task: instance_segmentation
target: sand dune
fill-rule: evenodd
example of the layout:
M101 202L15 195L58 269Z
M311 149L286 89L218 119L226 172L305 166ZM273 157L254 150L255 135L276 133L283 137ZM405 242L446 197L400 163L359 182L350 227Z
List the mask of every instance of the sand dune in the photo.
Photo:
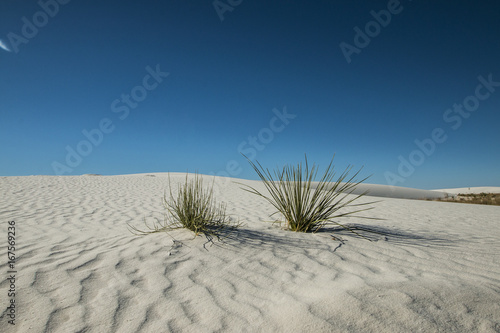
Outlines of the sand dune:
M184 230L135 237L126 229L127 222L141 228L144 218L150 222L163 216L162 197L169 184L166 174L143 174L126 176L0 177L0 215L6 236L6 221L16 220L16 326L9 325L6 307L0 312L1 332L500 332L500 207L400 199L404 190L395 190L397 199L385 196L366 215L385 219L376 221L351 217L342 220L350 225L374 230L383 234L363 232L372 242L367 241L342 230L328 229L316 234L302 234L285 231L269 221L273 208L264 201L240 189L239 185L225 178L215 178L217 200L227 202L228 212L245 224L227 238L225 243L207 244L207 240ZM7 305L8 280L2 278L0 285L1 303ZM1 272L6 275L7 246L1 246ZM184 181L184 174L170 174L173 185ZM237 180L243 183L262 188L258 181ZM383 187L376 186L372 189L384 194ZM331 234L345 241L334 240ZM360 200L374 201L366 196Z
M417 189L395 186L384 185L374 184L370 184L360 183L351 193L357 195L364 193L369 196L380 197L396 198L405 199L432 199L443 198L452 195L452 193L445 190L427 190Z
M469 187L467 188L462 188L446 189L438 190L436 191L440 191L455 194L469 194L490 193L500 193L500 187Z

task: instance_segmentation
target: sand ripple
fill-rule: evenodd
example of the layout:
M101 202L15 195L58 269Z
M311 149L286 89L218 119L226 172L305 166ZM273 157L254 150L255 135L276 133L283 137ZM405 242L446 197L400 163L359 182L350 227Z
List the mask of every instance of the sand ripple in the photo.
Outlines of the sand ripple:
M287 232L268 222L272 207L239 189L238 185L218 179L217 199L227 202L229 212L244 222L244 226L226 238L225 243L212 244L183 230L140 237L131 236L126 227L127 222L141 228L144 217L151 222L163 214L161 199L169 181L164 175L134 176L22 177L0 178L0 185L5 194L0 200L0 216L3 221L15 220L18 227L17 321L14 328L6 325L6 311L1 312L1 331L20 332L369 332L500 332L500 209L495 207L384 198L370 214L386 220L373 221L351 218L345 221L366 231L359 231L374 241L368 242L342 230L332 229L312 235ZM8 282L2 278L0 292L5 295ZM183 175L172 175L172 182L184 181ZM6 247L1 247L0 257L6 258ZM1 269L6 273L7 267L3 259ZM332 238L332 234L343 239L342 243Z

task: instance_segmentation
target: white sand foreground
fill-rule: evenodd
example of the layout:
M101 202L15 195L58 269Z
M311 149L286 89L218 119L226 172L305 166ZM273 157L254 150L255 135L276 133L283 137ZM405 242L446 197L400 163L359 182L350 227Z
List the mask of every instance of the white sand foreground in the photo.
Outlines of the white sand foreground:
M346 231L330 229L316 234L292 233L268 222L273 209L266 201L240 189L240 185L223 178L215 178L217 200L227 202L228 213L245 224L227 239L225 243L206 244L206 239L181 230L138 237L127 231L127 223L141 228L144 217L150 222L163 216L162 197L168 186L167 174L120 176L48 176L0 177L0 219L2 224L0 301L0 332L397 332L500 332L500 207L365 196L362 201L381 200L364 215L385 219L380 221L350 217L340 221L354 226L375 229L386 234L364 233L372 242L355 236ZM9 324L8 307L7 221L16 221L15 325ZM184 174L171 174L172 183L184 182ZM241 180L245 183L263 189L261 182ZM343 243L333 238L331 234L344 239Z

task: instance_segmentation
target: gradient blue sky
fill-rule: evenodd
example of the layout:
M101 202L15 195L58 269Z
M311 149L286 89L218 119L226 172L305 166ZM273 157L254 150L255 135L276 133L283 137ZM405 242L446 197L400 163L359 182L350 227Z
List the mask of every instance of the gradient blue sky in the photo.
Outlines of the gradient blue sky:
M173 172L228 173L237 178L257 179L240 150L271 168L301 161L306 152L310 161L326 167L335 152L335 163L339 171L351 163L357 168L364 166L362 176L373 174L368 183L386 184L396 176L395 185L427 189L476 186L500 186L500 84L484 87L478 77L500 83L500 3L496 1L457 1L451 2L393 1L219 1L219 11L231 8L219 15L212 1L160 0L130 1L8 1L0 2L0 95L0 176L29 175L55 175L54 162L69 168L62 174L75 175L94 173L108 175L153 172ZM358 49L347 62L340 45L346 43L355 47L356 27L365 32L366 24L372 31L369 43L358 36ZM97 129L103 120L114 130L94 139L97 144L79 143L87 139L81 131ZM434 148L426 154L415 144L416 139L429 143L436 128L442 129ZM370 23L381 10L394 11L385 27ZM74 160L71 168L66 161L68 149L88 149L80 160ZM466 102L476 111L463 115L453 111L453 105ZM143 100L136 105L120 100L133 92ZM149 75L148 68L170 74L159 78L159 84ZM286 108L287 113L295 116L284 123L275 116ZM416 165L402 167L402 159ZM29 25L38 23L36 35ZM143 89L144 78L151 91Z

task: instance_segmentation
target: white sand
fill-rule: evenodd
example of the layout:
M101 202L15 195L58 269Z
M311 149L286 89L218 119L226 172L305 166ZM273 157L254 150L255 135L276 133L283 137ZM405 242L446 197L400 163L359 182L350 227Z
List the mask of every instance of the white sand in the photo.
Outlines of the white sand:
M455 194L469 194L490 193L500 193L500 187L469 187L467 188L462 188L448 189L436 190L438 191L450 193Z
M0 177L0 214L2 229L0 301L2 305L0 332L500 332L500 207L402 199L364 197L364 201L381 200L365 215L386 219L382 221L348 218L342 222L386 232L386 236L364 233L375 241L370 242L343 231L328 230L314 235L284 231L276 224L267 223L273 210L269 204L224 178L216 178L217 200L227 202L229 213L244 222L244 226L222 245L210 246L202 236L194 239L190 232L183 230L137 237L130 234L126 227L127 222L141 228L143 219L163 218L162 196L169 183L165 173L156 175L48 177L50 176ZM8 325L7 310L7 223L10 219L16 221L16 326ZM184 175L172 174L172 183L184 182ZM332 233L346 240L343 244L331 238ZM263 185L255 181L240 181L258 187Z
M444 198L453 195L453 192L449 192L446 190L427 190L408 188L404 187L362 183L358 185L353 189L351 193L357 195L365 193L370 196L381 197L395 198L406 199L431 199Z

